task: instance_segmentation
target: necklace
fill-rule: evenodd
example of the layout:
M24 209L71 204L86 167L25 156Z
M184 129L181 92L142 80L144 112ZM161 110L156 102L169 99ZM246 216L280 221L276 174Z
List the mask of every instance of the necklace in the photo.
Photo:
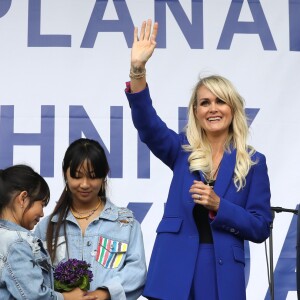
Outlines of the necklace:
M84 219L88 220L97 210L100 206L102 202L100 201L102 200L100 200L96 207L88 212L82 213L78 212L78 211L71 207L70 208L71 212L76 219Z
M206 174L205 176L205 180L206 178L207 185L212 186L213 186L216 179L215 178L219 170L220 166L222 160L221 160L218 165L218 166L214 172L213 174L212 171L209 177Z

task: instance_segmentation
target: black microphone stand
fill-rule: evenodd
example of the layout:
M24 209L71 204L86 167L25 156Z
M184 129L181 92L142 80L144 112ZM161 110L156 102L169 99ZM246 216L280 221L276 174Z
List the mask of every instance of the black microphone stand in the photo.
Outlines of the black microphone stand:
M270 258L270 282L270 290L271 300L274 300L274 277L273 258L273 221L275 217L275 213L288 212L293 213L298 215L298 210L292 209L288 209L280 207L271 207L272 217L272 222L270 226L269 246Z

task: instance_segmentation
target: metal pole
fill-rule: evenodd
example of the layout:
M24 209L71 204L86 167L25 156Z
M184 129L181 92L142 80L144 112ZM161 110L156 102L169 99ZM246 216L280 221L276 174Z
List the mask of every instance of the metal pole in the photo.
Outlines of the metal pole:
M270 292L271 300L274 300L274 275L273 258L273 220L270 226L269 246L270 258ZM274 211L272 211L272 216L274 221L275 214Z

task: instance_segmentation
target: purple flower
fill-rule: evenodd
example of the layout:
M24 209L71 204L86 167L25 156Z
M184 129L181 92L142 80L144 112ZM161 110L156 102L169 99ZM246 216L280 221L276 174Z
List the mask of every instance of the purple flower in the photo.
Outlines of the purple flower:
M74 259L70 259L65 262L59 263L55 269L54 274L54 289L61 292L66 291L70 291L75 288L78 287L84 290L88 290L90 286L90 282L92 281L93 277L93 273L89 269L91 265L81 260Z

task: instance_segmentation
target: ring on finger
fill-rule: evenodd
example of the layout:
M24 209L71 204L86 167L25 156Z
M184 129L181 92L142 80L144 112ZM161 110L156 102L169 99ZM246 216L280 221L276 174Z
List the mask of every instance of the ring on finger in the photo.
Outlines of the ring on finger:
M199 193L197 198L200 199L201 199L201 195Z

